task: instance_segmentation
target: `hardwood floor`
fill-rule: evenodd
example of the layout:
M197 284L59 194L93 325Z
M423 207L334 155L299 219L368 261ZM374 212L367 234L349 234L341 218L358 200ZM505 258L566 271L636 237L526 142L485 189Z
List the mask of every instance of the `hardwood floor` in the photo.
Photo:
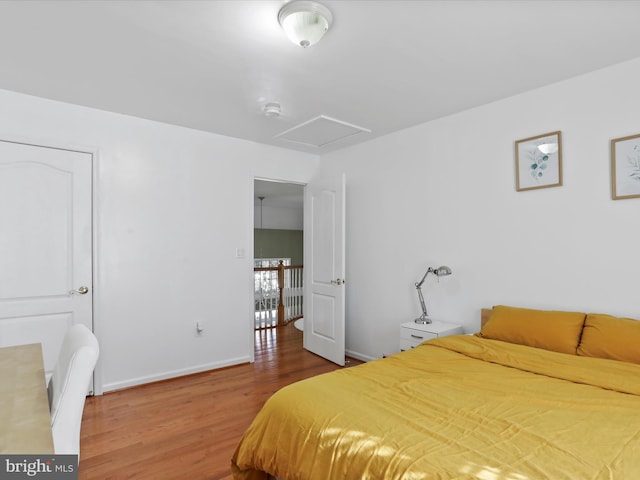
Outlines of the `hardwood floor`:
M88 398L84 410L81 437L81 459L79 469L79 480L138 479L160 480L187 479L227 480L232 478L230 472L230 459L242 434L266 400L278 389L296 381L340 368L336 365L303 349L302 344L302 333L292 325L256 332L255 363L236 366L155 383ZM346 366L362 363L349 358Z

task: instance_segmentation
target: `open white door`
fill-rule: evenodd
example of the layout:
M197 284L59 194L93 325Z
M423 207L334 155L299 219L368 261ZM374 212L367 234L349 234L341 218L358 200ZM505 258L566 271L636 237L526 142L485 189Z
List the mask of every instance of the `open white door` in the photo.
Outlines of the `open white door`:
M345 210L345 175L339 178L315 180L306 185L304 207L304 348L339 365L345 364Z
M0 347L41 342L47 377L51 374L66 330L74 323L82 323L92 328L92 157L90 153L0 141Z

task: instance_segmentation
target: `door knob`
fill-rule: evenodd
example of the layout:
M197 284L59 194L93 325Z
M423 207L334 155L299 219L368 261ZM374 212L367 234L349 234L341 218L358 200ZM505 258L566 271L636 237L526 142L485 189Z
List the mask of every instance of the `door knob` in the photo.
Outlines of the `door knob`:
M342 279L339 278L335 280L331 280L330 283L336 285L341 285L346 282Z
M89 289L87 286L81 286L76 290L72 290L71 289L70 294L79 294L83 295L87 293L88 293Z

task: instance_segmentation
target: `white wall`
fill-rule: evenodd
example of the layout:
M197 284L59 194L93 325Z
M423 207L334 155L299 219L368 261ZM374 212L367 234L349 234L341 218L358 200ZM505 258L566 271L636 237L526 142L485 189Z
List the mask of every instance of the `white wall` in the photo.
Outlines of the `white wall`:
M462 323L470 332L478 328L479 308L499 304L603 312L640 318L637 275L640 270L638 250L640 199L611 201L609 139L638 133L640 63L639 59L406 130L318 158L314 156L96 110L0 91L0 138L98 150L96 226L98 237L95 319L102 352L97 381L107 390L249 360L251 352L253 225L253 177L306 183L320 165L325 172L347 172L347 349L353 354L369 359L398 349L398 325L419 315L419 306L413 285L430 265L449 264L454 274L438 282L431 276L423 287L432 318ZM514 192L514 140L556 130L563 132L565 186L534 191ZM195 336L196 319L207 328L203 337ZM245 249L244 259L235 259L236 247Z
M328 172L347 172L347 348L352 354L367 358L398 349L398 325L419 315L420 309L414 285L429 266L450 265L454 274L439 281L430 275L423 287L430 315L436 319L464 324L468 333L479 329L479 309L497 304L608 313L640 319L639 286L640 199L610 200L610 139L640 133L639 110L640 59L424 124L322 157L321 169ZM561 129L563 137L564 186L524 192L515 192L514 141Z
M280 179L303 183L309 180L319 163L318 157L202 132L8 92L0 90L0 139L23 140L46 145L83 147L98 150L96 225L98 236L95 294L95 328L101 347L96 389L110 390L166 377L248 361L253 351L251 331L253 308L253 177ZM200 321L206 330L199 338L195 333L195 321ZM245 258L235 259L237 247L245 250Z

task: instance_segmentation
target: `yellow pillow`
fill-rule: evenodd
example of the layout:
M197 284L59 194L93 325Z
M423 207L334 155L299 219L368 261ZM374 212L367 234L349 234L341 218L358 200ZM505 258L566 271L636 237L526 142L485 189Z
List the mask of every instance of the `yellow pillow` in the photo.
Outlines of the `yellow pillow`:
M621 318L600 314L589 314L586 318L581 340L577 350L578 355L616 360L640 364L640 321L627 318Z
M578 345L586 314L577 312L549 311L502 306L494 306L489 319L481 329L479 336L487 338L500 340L544 349L564 353L575 354Z

